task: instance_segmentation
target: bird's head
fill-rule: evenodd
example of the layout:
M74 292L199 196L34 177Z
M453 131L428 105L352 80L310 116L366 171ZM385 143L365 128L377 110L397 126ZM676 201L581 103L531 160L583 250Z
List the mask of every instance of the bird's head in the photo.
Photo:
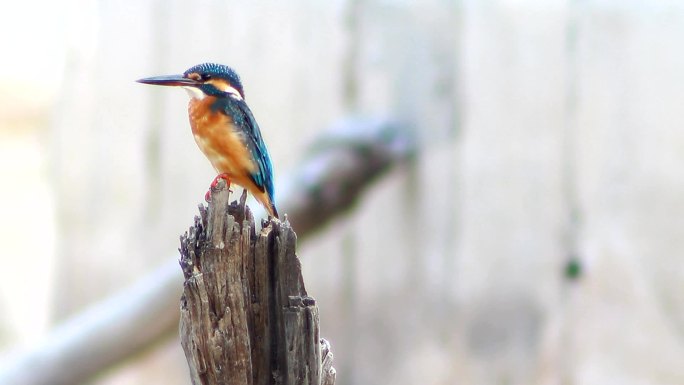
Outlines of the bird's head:
M231 97L239 99L244 99L244 91L239 77L233 69L224 65L212 63L203 63L190 68L180 75L170 75L150 77L137 80L137 82L148 84L168 86L177 86L185 88L191 96L196 99L201 99L206 96L223 97Z

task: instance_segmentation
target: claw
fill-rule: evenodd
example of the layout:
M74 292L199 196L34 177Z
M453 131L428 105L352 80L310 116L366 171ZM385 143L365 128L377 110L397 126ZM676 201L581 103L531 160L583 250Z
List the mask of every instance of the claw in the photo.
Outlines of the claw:
M216 188L218 183L220 179L224 179L226 182L228 188L230 188L231 182L228 174L226 173L221 173L215 177L210 186L211 189Z
M231 181L228 174L226 173L222 173L218 175L217 175L212 182L209 189L205 195L205 200L207 203L211 202L211 194L213 189L217 188L220 179L222 179L226 181L227 187L229 192L232 193L232 191L230 188L231 185Z

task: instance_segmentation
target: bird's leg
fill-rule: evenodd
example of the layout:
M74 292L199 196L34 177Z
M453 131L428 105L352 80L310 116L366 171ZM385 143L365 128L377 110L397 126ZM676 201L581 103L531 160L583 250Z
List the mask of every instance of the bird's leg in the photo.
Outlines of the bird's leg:
M229 192L233 192L232 191L231 189L230 191L231 181L228 174L226 173L221 173L215 177L210 186L210 188L205 195L205 201L210 203L211 199L211 193L213 189L217 187L218 184L220 179L226 180L226 184Z

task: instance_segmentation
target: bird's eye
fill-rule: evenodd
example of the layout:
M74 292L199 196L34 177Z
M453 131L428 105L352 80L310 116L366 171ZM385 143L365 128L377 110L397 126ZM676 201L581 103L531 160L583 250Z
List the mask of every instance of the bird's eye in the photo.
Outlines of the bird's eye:
M210 80L211 79L211 75L207 74L201 74L201 79L204 81Z

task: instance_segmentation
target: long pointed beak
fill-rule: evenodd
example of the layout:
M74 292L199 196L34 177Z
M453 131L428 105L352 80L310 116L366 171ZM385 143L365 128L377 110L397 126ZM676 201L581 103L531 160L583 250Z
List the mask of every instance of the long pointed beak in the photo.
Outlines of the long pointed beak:
M183 77L183 75L167 75L163 76L158 76L145 78L137 80L136 81L140 83L156 85L167 86L195 86L201 83L197 81L192 79Z

